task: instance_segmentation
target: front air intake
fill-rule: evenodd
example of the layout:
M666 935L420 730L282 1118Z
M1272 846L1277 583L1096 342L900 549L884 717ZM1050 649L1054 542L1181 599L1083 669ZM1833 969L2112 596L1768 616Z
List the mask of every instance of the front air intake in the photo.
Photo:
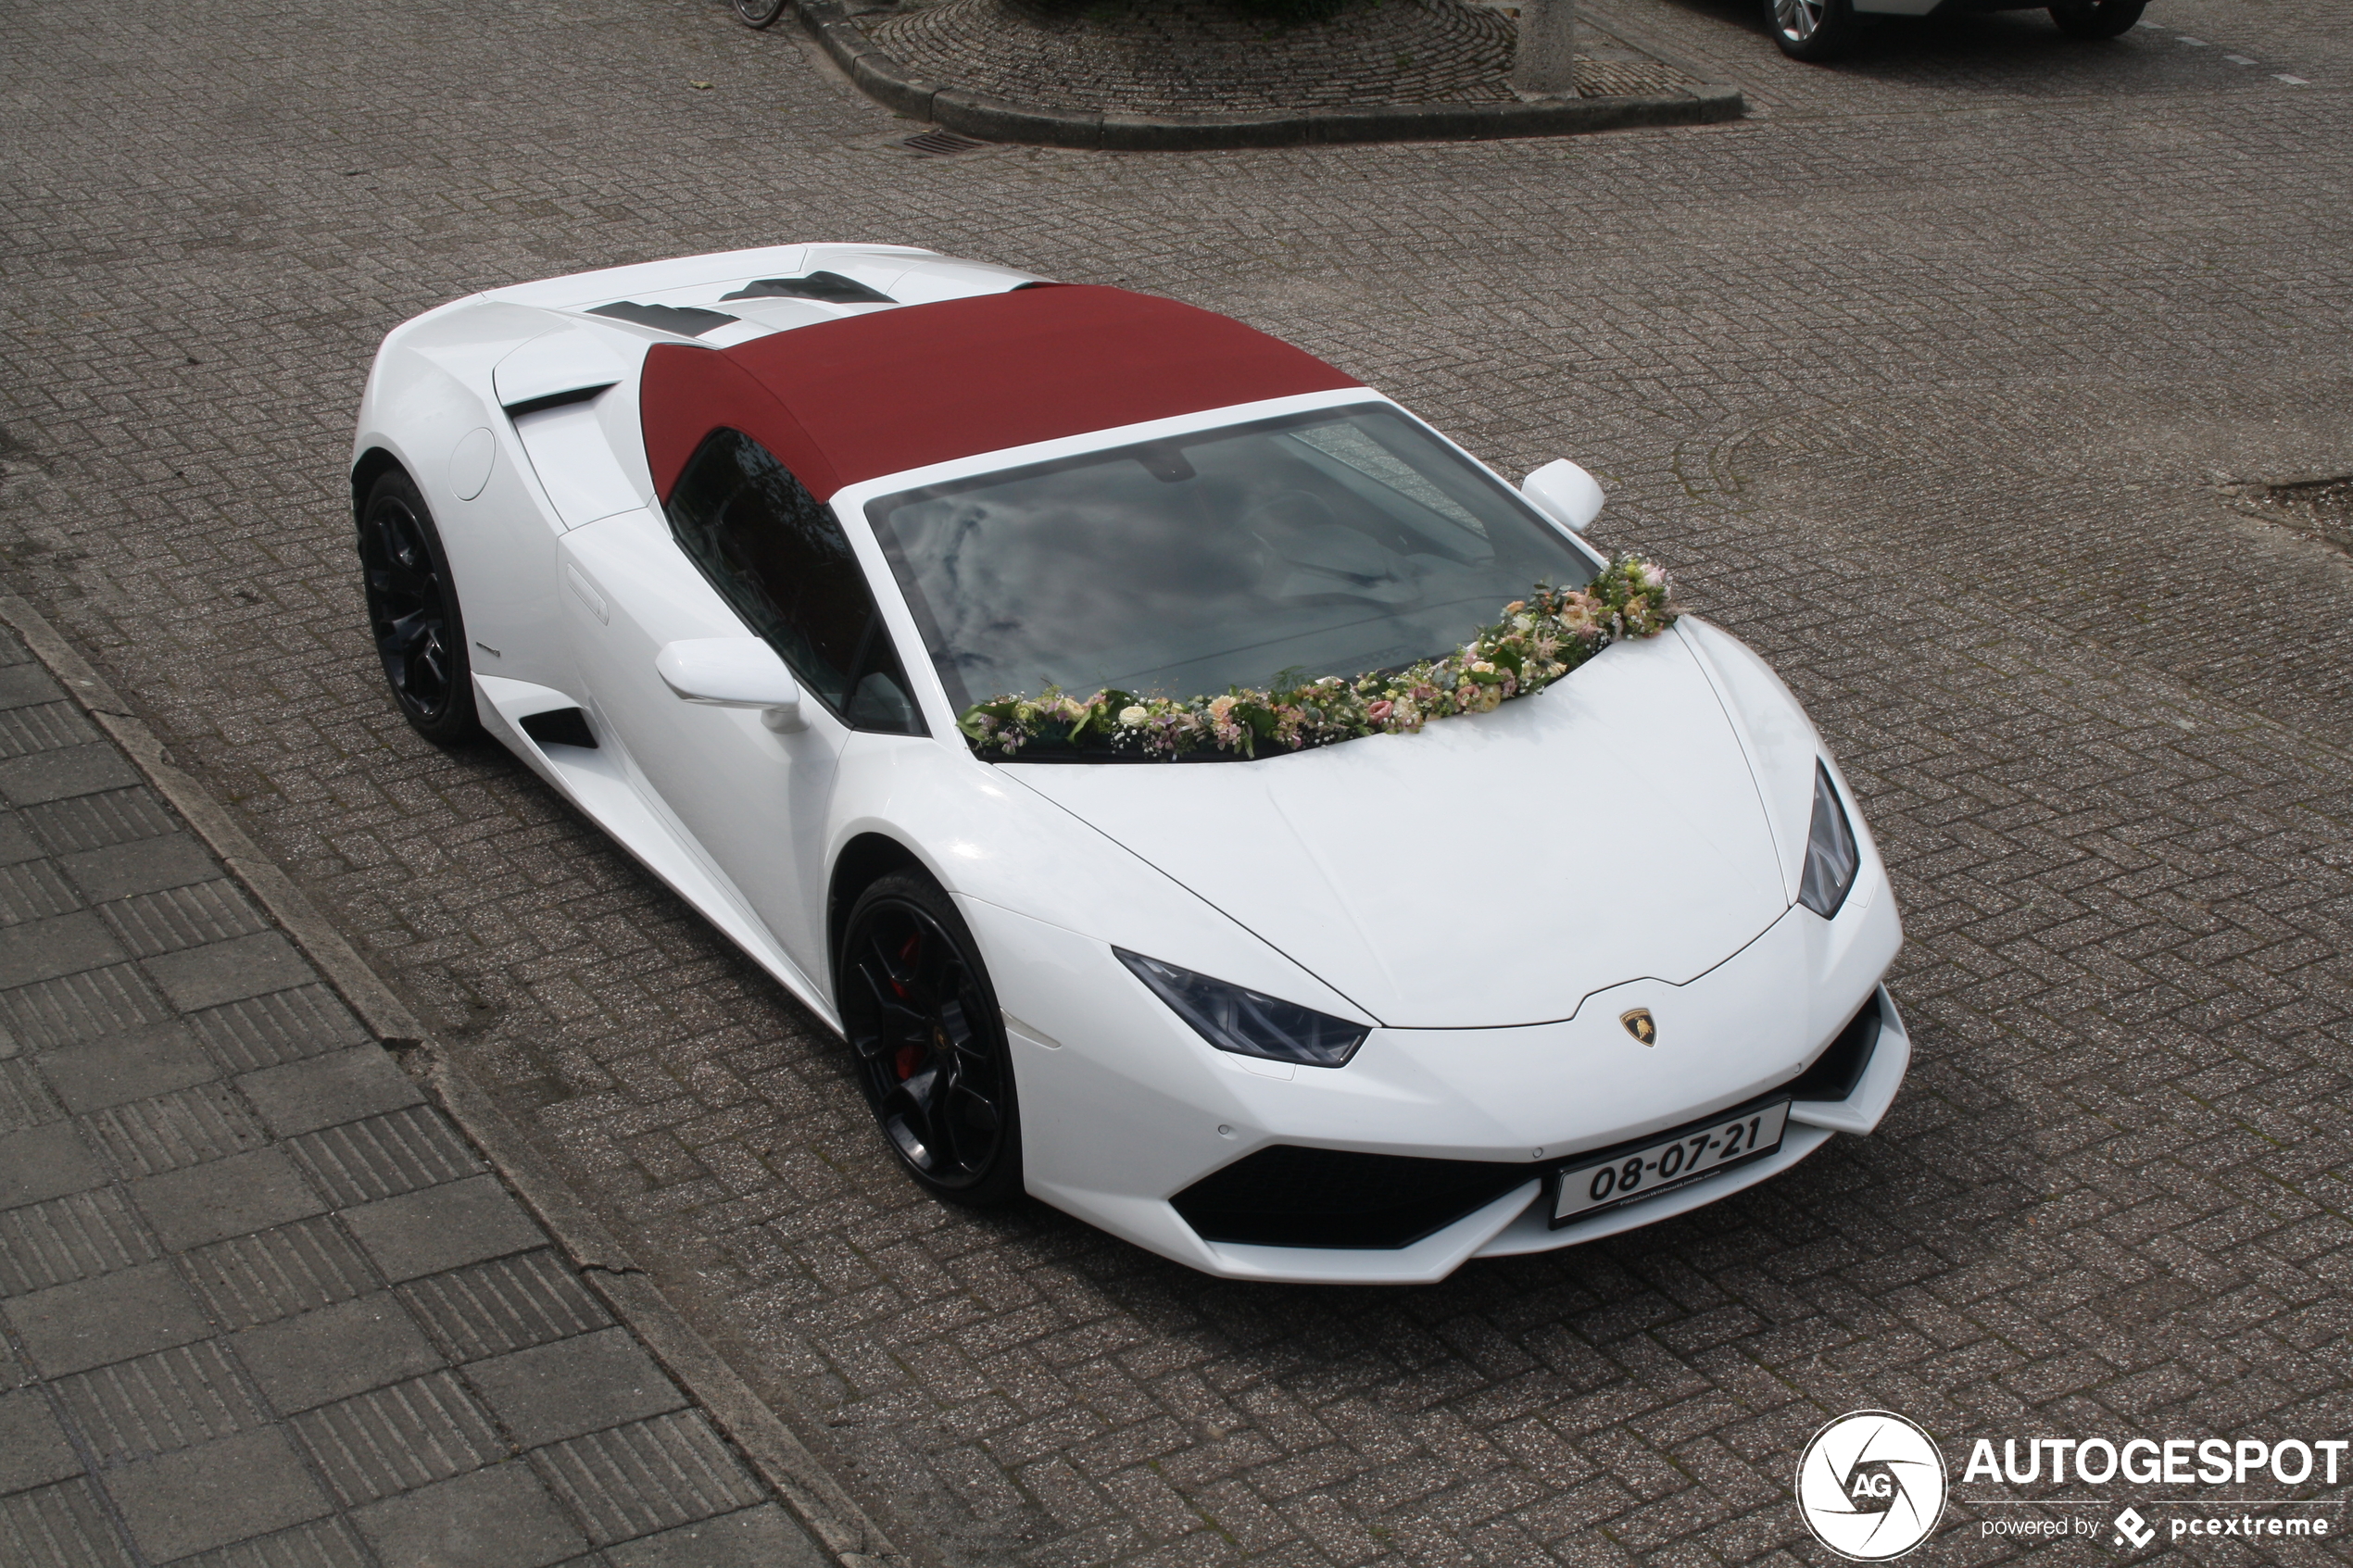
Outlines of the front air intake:
M1398 1248L1413 1244L1541 1174L1532 1167L1491 1162L1414 1158L1278 1145L1266 1148L1202 1179L1170 1199L1176 1210L1204 1240L1222 1243L1308 1248Z

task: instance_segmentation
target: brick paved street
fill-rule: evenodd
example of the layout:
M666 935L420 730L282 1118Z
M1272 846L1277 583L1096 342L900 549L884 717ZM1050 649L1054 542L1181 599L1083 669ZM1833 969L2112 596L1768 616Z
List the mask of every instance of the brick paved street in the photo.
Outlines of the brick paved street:
M1837 71L1784 63L1735 0L1587 0L1608 28L1747 91L1746 122L1574 140L1169 156L998 149L932 159L789 33L751 34L709 0L201 4L161 12L5 1L0 539L8 585L40 604L399 989L743 1374L773 1399L902 1547L949 1564L1447 1564L1825 1562L1787 1500L1796 1450L1825 1418L1872 1404L1925 1423L1957 1461L1976 1436L2353 1436L2347 1114L2353 1073L2353 558L2223 489L2353 473L2353 16L2329 0L2155 0L2147 26L2109 45L2068 43L2039 12L1883 31ZM394 717L361 633L342 462L369 352L394 321L472 288L585 267L792 238L905 242L1177 295L1283 333L1414 404L1510 473L1564 453L1589 463L1614 494L1596 537L1673 563L1691 600L1775 659L1835 746L1893 866L1911 939L1891 984L1918 1038L1912 1080L1876 1137L1839 1140L1785 1178L1659 1227L1569 1252L1477 1265L1426 1291L1275 1290L1206 1282L1038 1207L980 1221L923 1201L883 1158L836 1042L502 754L436 754ZM1919 1562L2121 1561L2104 1537L2021 1548L1957 1507ZM2327 1545L2177 1544L2213 1563L2345 1562ZM1641 860L1598 828L1596 863Z
M654 1568L682 1561L813 1568L824 1559L443 1115L10 632L0 635L0 1562L111 1567L188 1560L212 1567L526 1568L557 1562Z

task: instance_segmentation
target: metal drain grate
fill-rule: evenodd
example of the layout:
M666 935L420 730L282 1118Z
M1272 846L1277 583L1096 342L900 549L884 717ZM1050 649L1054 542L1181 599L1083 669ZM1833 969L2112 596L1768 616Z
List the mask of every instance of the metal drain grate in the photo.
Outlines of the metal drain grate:
M944 130L934 129L905 139L899 145L920 155L933 157L951 156L985 147L989 144Z

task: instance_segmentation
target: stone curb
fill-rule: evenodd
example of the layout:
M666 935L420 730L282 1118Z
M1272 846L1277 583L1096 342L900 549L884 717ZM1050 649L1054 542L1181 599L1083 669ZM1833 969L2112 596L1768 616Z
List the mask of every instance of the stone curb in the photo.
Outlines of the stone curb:
M1743 116L1745 98L1737 85L1703 82L1675 96L1570 99L1538 102L1371 106L1266 116L1226 115L1166 116L1068 111L1010 102L920 78L874 44L841 0L796 0L799 15L809 31L861 90L896 113L976 139L1094 150L1169 151L1561 135L1640 127L1718 123Z
M250 893L386 1048L407 1059L404 1064L583 1273L582 1277L732 1442L841 1568L903 1568L908 1562L784 1422L686 1321L597 1218L544 1163L484 1092L434 1047L419 1020L281 868L266 857L233 816L199 782L172 764L161 741L51 623L20 596L0 591L0 620L15 629L36 657Z

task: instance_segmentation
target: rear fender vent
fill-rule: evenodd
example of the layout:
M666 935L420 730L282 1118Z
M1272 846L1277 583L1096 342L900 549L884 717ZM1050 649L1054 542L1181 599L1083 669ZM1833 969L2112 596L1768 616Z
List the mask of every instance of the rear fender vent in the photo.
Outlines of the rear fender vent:
M607 383L554 392L504 406L504 410L510 419L519 420L528 415L548 409L594 400L614 383Z
M1170 1201L1204 1241L1304 1248L1403 1248L1472 1212L1541 1173L1533 1168L1513 1164L1416 1158L1277 1145L1264 1148L1198 1181Z
M530 715L520 721L520 726L530 738L540 746L566 746L593 749L598 748L598 744L582 709L572 707L543 711Z

